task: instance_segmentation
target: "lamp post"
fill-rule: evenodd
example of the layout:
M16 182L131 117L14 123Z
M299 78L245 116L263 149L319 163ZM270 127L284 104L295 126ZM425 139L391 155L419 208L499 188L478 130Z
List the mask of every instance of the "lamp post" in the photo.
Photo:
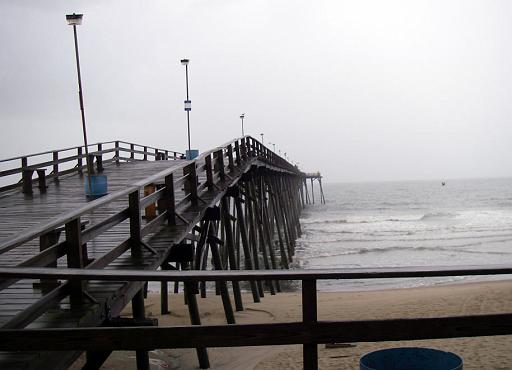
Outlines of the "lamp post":
M260 133L261 137L261 141L262 140L261 142L263 146L264 144L264 133Z
M242 136L242 137L246 136L244 134L244 123L245 113L244 113L240 115L241 122Z
M272 142L274 154L276 151L276 146L275 145L277 144L273 143Z
M188 140L188 148L189 154L191 150L190 137L190 123L189 114L191 110L191 102L189 98L188 74L188 69L189 59L181 59L181 64L185 66L186 78L186 99L184 102L184 109L187 113L187 118Z
M66 19L69 25L73 26L74 40L76 61L77 69L79 93L79 101L81 113L82 126L86 160L88 182L89 186L89 190L92 196L93 190L91 184L91 171L92 165L89 157L87 136L85 116L83 100L80 65L78 45L77 34L76 26L82 23L83 14L76 14L74 13L70 15L66 15Z

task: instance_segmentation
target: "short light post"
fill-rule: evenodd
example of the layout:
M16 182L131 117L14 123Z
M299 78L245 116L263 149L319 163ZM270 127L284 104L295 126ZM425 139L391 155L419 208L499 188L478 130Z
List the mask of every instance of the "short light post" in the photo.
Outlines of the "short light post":
M66 19L69 25L73 27L74 38L75 52L77 70L79 94L79 101L81 113L82 127L84 143L85 155L86 157L87 175L90 195L93 195L93 191L91 177L92 173L92 164L89 157L87 136L85 115L82 90L81 75L77 34L76 26L82 24L83 14L76 14L74 13L70 15L66 15Z
M187 156L186 154L187 159L191 159L196 158L194 157L198 155L193 155L191 150L190 129L190 117L191 105L191 101L189 97L189 92L188 71L189 59L181 59L181 64L185 66L186 84L186 99L184 102L184 110L186 111L187 115L187 121L188 143L188 147Z
M264 133L260 133L261 137L261 142L263 146L264 144Z
M245 113L244 113L240 115L241 122L242 136L242 137L246 136L244 134L244 123Z

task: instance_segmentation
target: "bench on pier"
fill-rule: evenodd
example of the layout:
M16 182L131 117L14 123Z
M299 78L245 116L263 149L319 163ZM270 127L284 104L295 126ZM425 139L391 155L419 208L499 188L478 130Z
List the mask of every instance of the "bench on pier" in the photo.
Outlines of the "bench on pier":
M46 168L31 167L27 167L22 169L22 183L23 181L22 192L25 194L33 194L33 179L32 179L34 171L37 172L38 180L38 187L41 193L45 193L47 188L46 181Z

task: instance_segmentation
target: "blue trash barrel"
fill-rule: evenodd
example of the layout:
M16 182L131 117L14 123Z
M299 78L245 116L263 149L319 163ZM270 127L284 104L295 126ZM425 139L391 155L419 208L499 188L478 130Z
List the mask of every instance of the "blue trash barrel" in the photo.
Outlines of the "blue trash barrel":
M189 160L195 159L199 154L199 150L193 149L189 150L186 150L186 159Z
M91 175L91 185L92 191L89 187L89 181L87 175L85 178L85 192L88 197L99 197L107 194L108 192L107 175Z
M461 358L455 354L434 349L426 348L394 348L375 351L364 355L360 360L360 370L463 370L463 362Z

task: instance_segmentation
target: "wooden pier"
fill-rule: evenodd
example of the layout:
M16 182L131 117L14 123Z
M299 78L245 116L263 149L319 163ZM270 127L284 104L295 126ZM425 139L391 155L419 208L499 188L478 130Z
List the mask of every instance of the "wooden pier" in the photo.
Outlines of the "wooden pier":
M365 279L512 274L512 265L439 267L363 268L328 270L288 270L293 263L296 241L301 235L300 212L307 203L313 203L308 194L306 179L319 182L321 202L325 202L319 173L306 175L251 137L243 137L204 153L193 161L184 160L181 153L116 141L97 144L90 150L95 170L109 178L109 194L93 201L84 197L84 155L80 147L1 161L0 178L5 179L0 192L0 369L65 369L86 351L85 369L99 369L113 350L136 350L137 369L149 369L148 351L160 348L196 348L199 368L209 368L208 347L302 344L304 369L318 369L318 344L327 343L425 339L512 334L512 314L356 321L318 321L316 281L324 279ZM302 321L245 325L236 323L234 311L244 309L239 286L245 282L255 303L280 291L282 281L299 280L302 287ZM174 291L183 290L187 302L191 326L161 327L144 315L144 295L148 280L161 283L161 313L172 311L168 304L169 284L173 283ZM213 282L225 312L226 325L202 326L199 314L200 297L210 293L205 282ZM119 318L122 309L131 302L133 318Z
M314 185L315 179L318 183L319 187L320 203L325 204L326 203L322 185L322 176L319 172L314 173L304 173L303 178L305 197L305 204L315 204ZM307 180L310 180L310 188L311 186L310 192L308 191Z
M4 160L0 176L5 180L0 189L0 267L28 268L41 267L112 271L119 270L261 270L288 269L293 260L296 239L302 234L298 216L305 205L303 194L304 173L251 137L243 137L207 152L192 161L184 160L182 153L118 141L95 144L89 147L91 170L108 177L109 194L94 200L85 198L84 189L86 167L83 146ZM2 279L0 283L0 328L4 330L72 328L129 325L155 325L144 317L144 290L148 281L80 281L56 279ZM51 352L0 352L0 368L67 368L82 351L64 351L58 358ZM235 324L234 310L243 310L240 282L233 279L230 290L226 281L217 283L228 324ZM174 285L174 292L184 288L192 325L201 325L196 294L206 295L205 281L195 284ZM275 294L281 290L279 280L249 280L249 286L255 303L267 294ZM86 368L99 368L110 352L89 352ZM209 368L209 362L206 348L197 347L200 368ZM134 314L133 320L119 320L120 311L131 302ZM137 351L137 364L140 369L148 369L148 352ZM162 313L169 313L167 283L162 283Z

